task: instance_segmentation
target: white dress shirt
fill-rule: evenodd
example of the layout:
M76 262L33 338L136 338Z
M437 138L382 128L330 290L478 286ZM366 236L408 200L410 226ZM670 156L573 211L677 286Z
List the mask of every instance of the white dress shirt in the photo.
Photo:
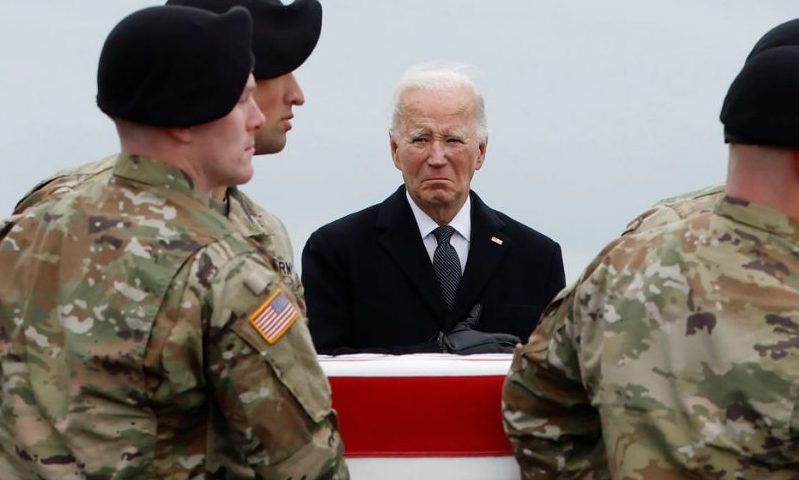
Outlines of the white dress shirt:
M461 271L463 274L467 260L469 249L471 229L471 201L469 195L462 207L449 224L455 229L449 243L454 247L458 255L461 267ZM426 249L432 264L435 250L438 244L435 236L433 232L439 225L415 203L406 190L406 197L414 216Z

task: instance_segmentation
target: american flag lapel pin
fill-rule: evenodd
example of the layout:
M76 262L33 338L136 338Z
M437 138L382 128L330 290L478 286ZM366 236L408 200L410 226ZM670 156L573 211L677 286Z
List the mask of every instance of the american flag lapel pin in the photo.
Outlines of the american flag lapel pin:
M498 245L502 245L503 244L503 240L495 236L492 236L491 239L492 242Z

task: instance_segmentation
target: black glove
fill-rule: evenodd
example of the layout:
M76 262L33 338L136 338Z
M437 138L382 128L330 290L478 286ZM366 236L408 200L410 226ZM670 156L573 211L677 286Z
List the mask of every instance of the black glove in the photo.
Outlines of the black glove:
M478 323L482 308L481 304L477 304L470 312L466 319L458 323L446 334L440 333L439 341L443 352L463 355L483 353L512 353L516 344L521 342L519 338L511 334L482 332L474 329Z

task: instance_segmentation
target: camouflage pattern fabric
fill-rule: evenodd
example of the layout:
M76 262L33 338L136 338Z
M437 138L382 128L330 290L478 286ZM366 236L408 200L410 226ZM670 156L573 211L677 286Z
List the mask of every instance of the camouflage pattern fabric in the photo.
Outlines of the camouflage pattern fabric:
M236 230L252 240L260 244L267 255L271 268L280 275L283 282L294 294L304 317L307 313L304 297L304 292L299 275L293 263L294 255L292 244L285 226L278 217L261 208L242 192L234 187L230 187L227 193L228 207L226 216L233 223Z
M267 252L269 260L275 271L279 272L284 282L295 294L305 315L304 289L293 263L294 252L287 230L279 218L260 207L236 187L230 187L227 192L227 205L214 205L218 210L223 212L233 224L236 231L260 243ZM59 198L64 194L80 189L84 186L93 182L107 182L111 175L117 156L113 155L102 160L63 170L39 183L20 200L13 211L16 216L30 207Z
M59 171L54 175L42 181L27 193L23 197L16 205L13 213L18 214L33 206L58 198L67 193L74 191L92 179L97 178L101 181L107 181L110 177L117 158L115 154L98 161Z
M651 208L641 214L630 222L626 227L622 235L650 228L654 228L686 218L692 214L712 211L715 205L724 195L724 184L719 184L681 195L661 200Z
M231 221L216 212L182 172L149 159L121 155L107 181L93 181L54 200L34 205L16 216L0 235L0 365L0 471L3 479L175 479L179 478L250 479L344 479L349 478L328 384L317 361L303 314L296 313L294 323L270 344L250 321L279 300L288 311L299 310L299 301L274 269L261 244L232 229Z
M563 290L550 305L526 345L518 347L503 390L503 421L524 479L612 478L617 479L799 479L799 409L799 310L799 222L767 208L724 196L713 211L693 214L683 220L625 235L609 245L590 265L572 289Z

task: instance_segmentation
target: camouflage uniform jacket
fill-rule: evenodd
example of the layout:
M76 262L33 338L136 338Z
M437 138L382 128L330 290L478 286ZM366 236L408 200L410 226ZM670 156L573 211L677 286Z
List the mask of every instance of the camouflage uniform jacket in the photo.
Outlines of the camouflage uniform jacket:
M720 184L707 187L696 191L673 197L663 199L631 221L627 226L622 234L623 235L649 228L654 228L684 219L693 214L709 212L713 210L716 204L724 195L725 185Z
M121 155L108 182L88 182L83 188L25 210L0 235L0 358L0 471L3 479L294 478L348 478L335 412L331 411L329 386L320 368L294 294L286 288L258 244L231 229L231 223L213 209L182 172L144 158ZM274 313L294 324L275 329L267 316Z
M625 236L610 244L588 268L572 290L564 290L549 306L527 344L518 348L503 391L503 420L524 478L709 479L799 479L799 290L799 222L768 208L724 197L711 212L693 215L683 221Z
M262 244L269 256L269 260L275 270L280 273L285 284L293 291L305 315L304 293L299 277L293 263L294 254L287 230L279 218L261 208L246 195L235 187L230 187L227 192L227 205L214 203L217 209L224 212L237 231ZM93 182L107 182L111 175L117 156L113 155L102 160L63 170L39 183L20 200L13 211L15 215L22 213L29 207L56 199L67 193L80 189Z

